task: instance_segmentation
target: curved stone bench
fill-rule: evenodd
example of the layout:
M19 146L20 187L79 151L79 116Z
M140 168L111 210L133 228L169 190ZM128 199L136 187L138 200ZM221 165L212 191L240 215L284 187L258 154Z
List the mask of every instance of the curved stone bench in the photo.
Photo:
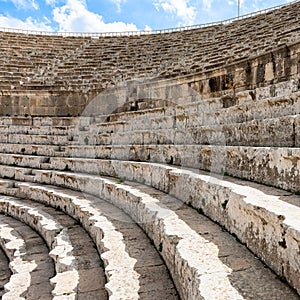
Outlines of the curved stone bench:
M9 135L13 134L30 135L53 135L62 136L74 134L74 129L78 130L79 129L75 125L71 126L46 126L48 125L40 126L36 126L16 125L0 125L0 129L2 134Z
M27 144L25 148L23 144L14 144L0 143L0 148L1 156L3 153L18 154L37 155L48 156L46 155L53 156L58 156L61 147L60 146L48 145L37 145Z
M115 229L111 222L104 216L99 213L88 200L79 198L75 196L57 198L57 203L50 202L55 198L50 195L53 195L45 190L50 199L44 202L47 205L51 204L52 207L59 207L67 213L79 220L83 226L90 234L96 245L105 265L105 271L108 282L106 285L110 298L111 299L119 299L123 297L128 297L131 299L138 299L139 284L138 275L134 269L134 267L136 260L130 257L126 251L122 235L118 232ZM60 277L56 276L54 280L51 281L58 285L61 281L61 285L65 284ZM36 201L43 202L43 199L39 198ZM21 190L18 196L23 195ZM7 205L12 205L9 201ZM33 196L27 198L33 199ZM65 280L69 280L67 276ZM2 193L6 192L4 189ZM74 283L76 283L75 278L74 279Z
M182 129L173 128L165 129L138 130L109 133L95 134L87 132L78 134L78 141L73 143L80 145L147 145L158 144L191 145L195 144L206 145L246 146L259 147L257 146L278 147L292 147L300 145L300 115L294 115L292 116L285 116L280 118L259 120L255 120L248 122L232 124L204 126L198 126ZM149 122L146 117L145 122ZM177 124L172 123L174 127Z
M226 174L240 178L249 180L297 192L299 191L299 174L297 171L300 157L299 148L283 148L261 147L233 146L175 145L130 145L123 145L121 146L79 146L65 147L60 157L67 159L68 157L81 158L123 160L142 161L146 162L161 163L209 171L220 174ZM56 158L49 159L54 162ZM59 156L56 160L59 161ZM48 166L42 165L46 168Z
M9 281L12 274L12 273L9 267L9 262L8 258L4 252L3 251L1 247L0 248L0 295L1 299L2 297L5 293L5 287L4 287Z
M207 100L203 100L184 105L180 105L170 108L153 109L131 112L127 112L96 117L89 127L89 132L98 134L102 133L119 132L137 130L152 130L173 128L182 129L198 126L219 125L248 122L254 120L261 120L271 118L279 118L288 115L300 114L300 102L299 91L291 94L258 100L253 100L250 95L250 91L243 92L244 98L251 98L251 100L235 103L231 106L226 108L225 101L219 98L214 98ZM212 106L214 100L218 105ZM80 132L78 127L77 132Z
M39 259L35 259L34 255L28 253L29 244L18 231L26 232L26 236L30 238L35 237L35 238L39 237L27 227L26 230L20 230L20 226L24 227L26 225L19 223L15 220L3 215L0 215L0 243L1 247L5 252L10 261L9 265L13 273L9 281L5 286L5 293L2 297L2 299L25 299L23 295L27 295L32 298L33 297L31 290L36 289L32 284L36 285L44 294L45 299L48 293L50 298L51 291L48 291L49 288L50 282L43 282L43 280L48 280L55 274L52 274L52 268L46 262L48 255L48 251L43 251L39 253ZM42 272L37 270L42 264L48 268ZM34 272L38 273L39 279L37 283ZM39 240L42 246L44 243L41 238ZM43 250L48 250L45 245ZM34 295L36 300L38 295ZM19 230L15 229L19 226ZM40 262L42 258L44 261Z
M200 277L203 285L206 277L205 275L209 270L212 263L215 269L213 276L214 280L210 285L212 289L209 289L208 293L215 291L214 295L216 299L220 298L221 294L232 299L243 299L231 285L227 278L230 274L230 270L223 265L214 254L215 250L211 244L211 248L205 240L201 238L194 232L172 212L167 209L162 209L156 204L156 200L148 195L143 204L150 210L147 215L138 209L139 203L138 198L134 199L136 212L124 210L131 215L147 232L157 246L161 244L163 245L161 252L166 262L179 290L183 299L201 298ZM53 192L50 187L35 186L24 183L18 185L23 196L35 199L39 199L47 197L47 193ZM205 255L209 256L211 260L206 262L198 257L197 252L193 245L201 246L206 248ZM182 273L189 274L194 274L195 277L192 286L187 277L180 276L180 284L177 276ZM112 201L120 207L125 208L126 203L129 199L125 199L119 194L118 196L123 204ZM128 187L126 190L128 197L131 191L138 197L146 196ZM154 233L146 229L145 226L155 226L158 236ZM116 194L112 186L110 186L108 193ZM174 267L174 256L176 252L175 261L178 260L179 265ZM222 283L222 291L217 291L221 281ZM157 221L160 225L160 228L154 225ZM142 220L137 220L137 214L142 218ZM207 284L211 281L208 275Z
M141 181L152 185L157 188L162 189L162 188L159 184L163 185L167 182L164 176L170 176L170 170L177 169L170 166L133 162L125 162L117 161L113 162L107 161L101 161L97 162L92 160L66 159L52 158L52 168L65 169L68 164L68 169L77 172L84 172L88 171L92 173L96 173L100 171L106 175L117 176L128 179ZM49 182L45 179L47 177L36 177L39 182L62 184L61 179L65 185L63 178L67 177L65 173L62 173L62 176L58 175L54 177L53 182ZM67 186L75 189L82 188L86 192L93 192L93 190L97 184L92 179L87 188L85 187L86 181L77 186ZM224 206L220 205L225 212L228 204L224 199ZM153 177L153 172L155 172L157 182L152 183ZM183 174L182 176L184 181L187 180ZM137 177L130 177L133 173ZM38 175L38 170L33 172ZM44 175L45 175L44 171L39 171ZM208 211L213 208L206 208ZM285 243L279 240L280 244ZM53 174L50 170L48 174ZM74 175L69 175L70 179ZM164 190L165 192L169 192L168 190ZM180 195L175 194L179 198ZM74 179L69 182L72 183ZM183 199L187 202L189 200ZM189 193L185 194L189 196Z
M19 196L28 197L27 193L32 193L30 198L50 206L57 207L64 210L80 221L97 243L97 247L103 249L102 255L104 260L105 270L108 280L107 288L112 299L116 297L134 297L134 288L138 294L138 298L142 299L151 297L156 298L160 298L162 293L169 299L177 299L178 296L171 279L168 271L151 242L141 230L138 225L119 209L108 203L100 199L79 192L58 188L54 186L43 186L35 184L28 186L17 183L15 183L19 188ZM97 235L99 231L97 227L101 226L104 227L103 218L110 222L118 233L118 235L108 235L108 230L103 229L102 237ZM128 276L129 260L123 261L124 257L124 253L133 261L133 272L137 273L138 287L135 282L129 282L133 278ZM117 237L121 235L125 246L126 252L120 247L120 243L116 243ZM112 249L108 252L105 250L109 245ZM90 220L93 220L93 224L86 218L90 215ZM110 246L113 243L117 246Z
M69 188L68 183L70 183L72 187L76 189L77 185L81 187L82 189L86 189L85 192L94 193L92 192L99 193L97 186L103 183L103 191L100 187L101 193L105 193L105 199L109 198L109 200L114 202L117 201L120 206L124 209L129 213L130 206L133 204L128 204L135 199L134 204L135 209L130 211L134 218L140 218L146 215L142 211L138 212L139 210L139 205L145 206L147 208L148 204L150 207L155 206L150 200L149 197L142 193L147 201L142 203L136 202L139 197L142 197L136 190L129 187L124 189L126 190L125 194L120 190L123 190L123 185L119 185L112 182L106 179L99 179L88 176L81 175L62 173L58 172L56 175L52 173L50 177L58 184L62 184L63 181ZM20 190L24 193L23 196L40 199L42 194L47 197L48 192L49 188L38 187L31 184L18 184ZM159 245L161 241L156 241L153 235L154 233L146 230L150 230L149 222L145 222L145 224L143 224L144 219L139 221L143 223L141 224L149 235L153 238L157 246ZM167 243L169 242L167 237L163 238L163 236L167 233L159 233L163 235L160 235L163 240L163 245L169 245L167 247L169 255L170 248L173 249L173 247ZM150 219L146 221L149 221L153 217L151 213L147 215ZM164 216L166 211L165 208L162 210ZM169 265L170 270L172 270L173 266ZM168 264L168 258L165 257L165 259ZM75 186L74 185L76 179L78 180ZM180 288L182 284L187 284L180 282ZM121 202L118 202L117 199L121 199ZM179 224L183 225L182 224L178 219ZM105 192L106 188L109 193ZM154 211L159 214L153 207ZM170 211L166 214L169 216ZM161 232L162 228L158 229ZM156 199L154 203L158 202ZM151 222L151 226L153 226L152 221ZM71 179L66 179L69 177ZM165 222L161 220L160 222ZM179 273L180 274L179 270L177 270ZM49 170L49 174L51 173ZM175 223L177 224L177 220ZM156 217L160 218L159 216ZM129 201L129 203L126 202ZM187 251L187 249L184 250ZM186 267L189 268L189 266Z
M146 163L115 161L100 161L97 166L94 160L90 163L94 165L94 169L83 160L68 160L69 170L76 172L90 172L96 174L114 176L126 179L145 183L176 197L202 211L211 218L224 226L239 237L254 252L259 256L279 274L285 276L290 283L298 289L296 277L300 267L293 259L298 255L294 252L294 243L300 243L296 235L299 230L296 217L299 208L283 201L277 196L268 195L254 188L243 186L220 179L215 178L211 175L202 175L186 170L164 165ZM96 181L101 187L105 180L100 178L67 173L70 178L74 178L76 185L72 187L72 183L65 180L65 173L57 172L57 177L54 172L45 173L41 172L41 178L36 170L37 180L49 184L61 184L69 188L80 189L87 193L93 193L100 197ZM273 249L264 248L264 240L268 240L268 245ZM274 228L276 234L269 235L270 228ZM203 202L196 195L202 195ZM53 176L49 182L49 173ZM219 195L217 199L213 195Z
M2 153L0 157L0 164L5 165L30 168L18 173L18 168L7 168L3 170L4 166L0 166L0 170L2 177L6 177L18 179L25 178L30 181L31 168L51 168L49 161L57 169L62 170L69 167L68 158L115 159L139 161L147 161L155 163L167 163L184 167L197 168L215 173L228 174L236 177L274 186L287 190L298 192L300 182L298 168L300 157L299 148L272 148L268 147L220 146L182 145L177 146L173 145L135 145L130 147L126 146L78 146L66 147L64 150L57 153L56 157L51 156L56 154L41 150L39 154L46 155L50 155L45 157L17 154ZM87 159L88 168L93 168L92 164ZM28 152L36 148L27 147ZM14 150L20 150L20 148L14 148ZM70 169L72 164L72 159L71 160Z
M19 135L13 134L5 134L0 136L0 142L2 143L31 144L35 144L39 145L40 144L50 144L59 146L60 145L66 145L70 143L69 137L65 135L59 135L61 136L55 135L31 135L17 134Z
M7 224L3 224L1 219L0 230L0 243L2 248L10 260L10 267L13 271L13 275L11 276L10 280L5 286L6 293L3 295L2 299L11 299L12 297L15 299L26 299L20 296L27 291L30 285L31 277L31 273L38 265L33 261L22 260L22 256L27 254L24 248L25 242L22 238L17 235L13 228L9 227Z
M31 279L30 286L26 294L22 295L30 299L34 300L39 299L42 294L45 299L52 299L52 294L53 286L49 280L55 276L55 267L53 259L49 255L49 249L44 239L34 230L29 226L23 223L18 220L8 216L3 216L0 217L4 218L6 223L18 233L22 237L26 244L25 244L27 255L22 257L30 261L34 261L37 265L36 269L31 272Z
M71 299L75 299L77 285L79 279L77 270L74 267L74 257L71 252L73 248L69 241L67 231L49 215L40 212L33 207L27 206L26 203L15 198L1 195L0 198L0 208L1 212L18 219L38 231L45 240L48 246L51 250L49 254L54 259L55 263L56 273L55 277L51 279L51 283L55 286L52 292L55 298L59 299L63 299L63 295L69 295ZM27 284L25 285L26 289L30 283L30 278L26 277ZM29 266L34 268L35 264Z

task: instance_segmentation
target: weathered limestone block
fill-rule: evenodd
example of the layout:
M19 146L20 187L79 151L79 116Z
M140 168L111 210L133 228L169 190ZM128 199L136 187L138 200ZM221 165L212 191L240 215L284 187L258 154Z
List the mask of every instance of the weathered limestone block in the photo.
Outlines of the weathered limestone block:
M65 126L76 125L79 121L85 120L84 116L79 118L75 117L60 117L54 116L52 117L48 116L44 116L42 117L32 117L32 125L35 126Z
M240 105L251 104L249 105L253 104L254 100L253 97L249 91L242 91L244 92L240 92L236 93L235 98L236 105Z
M5 144L0 144L0 147L1 155L10 153L11 154L20 154L35 155L48 156L46 155L52 156L59 155L58 151L59 147L60 146L44 145L32 145L28 144L25 146L22 144L9 144L3 143ZM60 155L62 154L61 152Z
M6 165L26 166L29 166L33 168L40 168L41 163L43 163L44 162L46 158L44 157L35 156L25 155L15 155L5 154L1 154L0 159L0 163Z
M39 144L60 145L65 145L69 144L69 140L68 136L58 135L23 135L19 134L17 135L13 135L9 134L8 136L7 134L7 143L32 144Z

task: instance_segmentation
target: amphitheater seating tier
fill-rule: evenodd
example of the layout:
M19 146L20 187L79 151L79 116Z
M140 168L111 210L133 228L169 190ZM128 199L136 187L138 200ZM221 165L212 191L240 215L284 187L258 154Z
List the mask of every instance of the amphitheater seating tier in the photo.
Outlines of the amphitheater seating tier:
M170 33L111 37L69 37L0 32L0 90L0 134L0 299L110 300L135 299L199 300L203 299L226 300L260 299L269 300L282 299L297 300L300 294L300 194L300 123L299 46L299 34L300 0L274 10L222 24ZM233 68L241 77L254 76L252 84L246 84L237 89L232 85L229 94L215 89L215 85L228 85L225 68ZM44 113L54 102L71 110L84 103L88 104L80 116L77 110L69 114ZM198 78L209 73L205 80L211 91L197 81L187 80L188 76ZM134 83L139 78L158 78L164 81L147 81L142 88ZM96 90L93 101L81 102L80 97L88 98L91 90ZM262 73L258 55L268 56ZM129 84L116 89L105 89L127 80ZM76 95L68 94L65 90L82 91ZM247 72L250 60L255 72ZM276 72L280 74L277 81L272 77ZM26 105L35 107L31 112ZM15 90L14 98L8 97Z
M245 249L241 252L239 239L280 276L284 278L298 291L298 262L291 263L298 237L299 183L298 164L299 160L298 107L299 92L283 96L245 101L226 107L222 98L212 98L183 105L113 113L90 117L64 118L52 117L2 117L0 121L1 127L0 161L1 193L12 203L27 199L35 202L40 211L49 206L61 210L63 215L70 215L88 232L97 248L106 273L106 280L94 293L104 293L104 284L109 298L121 297L120 290L131 298L151 299L165 292L168 299L198 299L204 295L200 282L207 280L211 283L209 293L216 290L215 284L222 285L222 296L217 293L213 296L220 300L225 294L228 299L241 299L240 294L263 299L277 299L272 293L265 294L265 285L287 299L299 299L295 292L272 277L263 266L252 267L258 263ZM246 291L241 277L250 280L254 271L264 284ZM231 238L207 219L204 215L223 226L237 238ZM157 258L143 268L138 261L145 256ZM200 140L191 139L186 143L190 130L200 133ZM121 255L125 271L120 271L120 265L114 267L116 257ZM215 247L219 248L226 260L213 256ZM203 139L205 132L216 133L216 138ZM203 243L212 247L206 254L200 251ZM257 130L265 136L258 148ZM183 140L169 139L181 131ZM227 258L228 249L240 255ZM57 282L55 278L50 280L55 294ZM229 175L257 182L255 183L234 179ZM207 264L202 263L199 254L207 256ZM194 274L192 282L186 277L180 274ZM246 256L249 267L240 267ZM221 271L227 273L216 280L216 273ZM273 247L267 250L264 246L266 242ZM73 288L73 294L80 293L80 289ZM143 228L137 231L136 222ZM159 252L163 260L158 264ZM209 265L214 265L216 269L211 270Z
M297 1L289 5L252 17L210 27L162 34L152 34L136 36L102 37L97 38L30 35L8 32L1 32L1 65L0 70L1 90L22 89L43 89L86 90L102 90L110 86L114 86L121 82L136 78L171 78L184 75L204 72L247 58L269 52L276 48L299 40L299 2Z

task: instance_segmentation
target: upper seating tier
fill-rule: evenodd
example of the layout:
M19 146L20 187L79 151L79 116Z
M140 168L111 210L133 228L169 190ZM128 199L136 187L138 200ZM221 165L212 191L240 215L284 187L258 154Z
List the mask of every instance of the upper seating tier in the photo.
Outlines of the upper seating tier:
M276 48L298 42L300 35L300 2L296 1L288 5L253 16L202 28L165 33L129 36L101 37L96 38L88 37L71 37L5 32L0 32L1 41L0 52L0 68L1 90L12 90L17 89L34 90L38 89L45 90L53 89L72 90L96 90L101 91L110 86L114 86L119 83L137 78L158 78L162 79L206 72L230 64L259 55L272 52Z

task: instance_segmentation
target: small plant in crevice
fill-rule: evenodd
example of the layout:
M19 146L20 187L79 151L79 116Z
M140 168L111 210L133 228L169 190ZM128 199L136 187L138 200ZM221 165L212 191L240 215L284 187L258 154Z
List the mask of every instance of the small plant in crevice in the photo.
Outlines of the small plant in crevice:
M222 168L220 172L221 175L224 176L229 176L228 172Z
M168 165L173 165L174 161L174 159L172 155L169 160L167 162Z
M188 203L187 201L187 206L191 208L193 208L192 202L190 200Z
M100 261L100 267L103 269L105 269L105 266L103 261Z
M278 278L281 282L286 283L287 283L287 280L285 276L283 275L278 275Z
M295 195L297 195L299 196L300 194L300 190L298 191L297 192L296 190Z
M116 184L120 184L124 181L120 178L117 178L115 181Z

